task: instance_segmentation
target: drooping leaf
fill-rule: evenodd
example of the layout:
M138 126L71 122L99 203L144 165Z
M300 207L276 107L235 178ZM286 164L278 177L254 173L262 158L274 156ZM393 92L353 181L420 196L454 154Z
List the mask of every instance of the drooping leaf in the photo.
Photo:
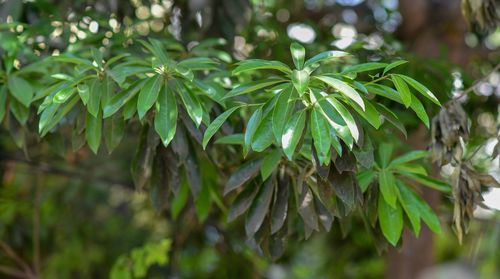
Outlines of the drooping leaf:
M411 99L412 97L411 104L411 108L422 121L424 123L427 128L429 128L430 124L429 122L429 118L425 109L423 105L417 97L412 94Z
M347 171L341 172L341 173L335 170L331 170L328 178L332 188L334 189L335 194L343 203L345 207L345 215L349 214L354 209L356 200L355 187L359 186L353 182L352 172Z
M116 94L109 100L103 110L103 118L106 118L114 114L121 108L135 97L144 84L145 80L138 80L130 85L127 89ZM135 108L135 104L134 105Z
M164 83L164 78L158 74L148 78L141 89L138 96L137 107L137 111L140 119L142 119L150 108L152 107L157 100L160 91Z
M243 151L245 157L248 153L252 144L253 138L259 126L262 119L262 107L258 107L254 112L250 118L247 125L244 136L244 146Z
M302 185L298 185L298 190L302 190L298 194L298 212L304 222L305 225L312 230L319 231L318 220L318 216L315 209L314 202L314 198L313 193L307 184ZM302 183L300 180L296 183Z
M377 103L376 104L379 112L381 113L385 120L389 121L391 124L395 126L398 130L402 132L406 139L407 133L405 128L403 124L401 123L399 119L394 112L393 112L386 107L381 104Z
M377 150L378 157L377 158L381 168L385 168L388 166L392 156L394 146L390 143L385 142L380 144Z
M104 120L104 140L109 154L118 146L121 141L124 134L125 126L125 122L122 117L118 115L114 115L113 117Z
M280 163L282 154L280 149L275 149L269 153L263 158L260 171L262 179L262 180L266 180L272 173Z
M342 94L353 101L360 106L363 111L365 111L365 105L363 100L359 94L359 93L346 83L340 80L327 76L317 76L316 79L320 80L325 83L337 90Z
M391 206L391 207L396 208L397 197L398 195L396 184L396 182L394 176L390 171L386 170L381 170L379 173L379 187L381 195L386 203Z
M228 223L234 220L243 213L248 210L252 203L260 188L256 183L249 183L241 193L239 193L235 200L231 204L228 214Z
M329 131L328 123L322 114L319 107L315 106L311 112L311 121L310 119L311 133L313 138L315 150L317 151L319 160L321 165L326 165L329 160L328 156L330 148L331 143L331 139Z
M291 85L280 92L276 103L274 106L272 113L272 129L275 137L280 143L284 127L286 123L289 112L293 107L293 103L290 102L290 98L292 94L293 88Z
M360 134L358 128L354 119L350 112L348 111L346 107L337 100L334 98L327 98L327 103L331 105L340 115L345 122L351 134L353 139L357 142L359 140L359 136Z
M77 90L80 97L84 105L87 105L89 98L90 86L89 88L88 84L82 83L77 85Z
M374 105L369 100L365 99L363 99L365 105L365 109L364 111L356 104L352 102L350 103L352 108L371 125L375 128L378 129L381 125L380 113L379 113Z
M245 228L247 236L253 236L258 230L261 226L268 211L272 200L273 193L275 186L274 179L270 178L265 181L256 197L253 202L248 212L245 224Z
M444 182L425 175L413 173L410 173L402 172L402 174L421 184L426 186L437 190L442 192L447 193L451 192L451 186L448 184Z
M294 42L290 45L290 50L291 54L295 67L299 70L301 70L304 64L305 54L305 50L303 46L298 43Z
M201 124L203 113L203 108L197 96L183 84L179 82L176 83L176 88L179 94L187 112L190 117L196 125L197 127Z
M289 160L292 160L293 155L301 137L303 133L305 125L306 117L306 113L303 109L301 112L294 114L285 126L282 138L282 146L285 153Z
M97 154L101 141L102 119L100 114L98 114L96 118L89 112L88 114L87 112L86 125L86 139L89 146L92 151L96 154Z
M278 184L276 190L275 200L272 208L271 221L271 234L278 232L283 226L287 217L288 206L289 188L289 182L288 177L283 177L283 179L278 179Z
M74 87L66 87L60 91L54 96L53 101L55 103L63 103L70 99L71 97L75 92L76 91Z
M396 246L401 236L403 228L403 219L401 206L397 203L394 207L388 204L384 198L379 194L378 205L378 214L379 224L383 234L388 241L394 246Z
M102 87L101 85L101 81L95 79L91 82L89 94L89 99L87 103L87 109L90 114L95 117L99 114L101 101L102 92L101 91Z
M398 157L391 161L389 166L392 167L416 160L423 158L429 155L430 153L429 151L421 150L413 150Z
M223 194L225 195L242 185L257 175L260 169L262 161L261 159L256 159L247 162L240 166L240 168L233 173L228 180L225 186Z
M205 149L208 143L211 138L217 131L232 113L238 109L243 106L236 106L232 108L219 115L216 119L214 119L207 128L204 135L203 140L203 148Z
M271 145L274 141L274 137L272 129L272 114L269 113L266 117L263 118L253 137L252 144L252 149L257 152L261 152L263 151Z
M154 121L154 126L156 131L160 137L162 142L164 146L167 146L173 138L175 134L177 127L177 120L178 114L177 103L175 95L172 89L169 85L165 85L159 94L158 100L158 104Z
M33 97L34 91L30 83L24 79L20 77L13 75L15 76L10 76L8 80L7 85L11 95L19 101L23 106L28 107L31 103Z
M410 189L400 181L397 181L397 185L399 190L399 200L412 226L412 228L416 236L418 236L420 231L421 226L420 219L420 213L419 202L416 198L416 194Z

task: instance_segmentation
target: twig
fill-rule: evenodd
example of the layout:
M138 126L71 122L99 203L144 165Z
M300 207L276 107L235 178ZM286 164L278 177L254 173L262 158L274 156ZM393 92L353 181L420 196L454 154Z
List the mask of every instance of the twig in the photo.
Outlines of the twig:
M500 63L499 63L487 74L478 80L475 81L473 85L468 88L464 90L456 97L453 99L457 100L463 97L473 91L477 85L487 79L492 74L499 70L500 70Z
M0 249L4 251L7 257L8 257L18 264L25 272L25 277L29 278L34 277L30 266L18 256L12 248L8 244L3 241L0 240Z
M2 273L12 277L23 278L29 277L25 274L25 273L17 269L6 266L0 266L0 273Z

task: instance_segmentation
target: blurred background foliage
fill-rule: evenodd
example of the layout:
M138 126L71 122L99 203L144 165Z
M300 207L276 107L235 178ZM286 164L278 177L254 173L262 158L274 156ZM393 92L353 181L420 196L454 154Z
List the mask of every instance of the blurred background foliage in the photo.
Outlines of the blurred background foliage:
M102 152L95 156L86 148L70 153L66 147L72 145L67 138L50 134L42 142L36 142L29 131L10 119L0 131L0 273L8 278L219 278L448 278L498 278L500 274L500 220L495 210L477 210L469 232L460 246L451 226L453 209L449 199L432 190L422 194L439 215L443 225L443 234L434 237L427 228L417 240L406 230L402 245L381 255L373 237L358 219L341 226L336 222L330 234L315 234L307 241L291 238L282 257L274 260L261 256L247 245L242 220L226 223L227 205L213 188L205 187L203 195L210 198L193 201L185 186L166 212L157 215L147 193L134 190L129 166L138 139L127 136L111 156ZM311 54L333 48L356 53L362 62L403 58L411 62L404 66L405 72L428 86L442 100L468 90L470 94L460 99L471 121L470 139L467 149L473 152L472 164L499 177L499 159L491 160L498 142L500 73L496 67L500 61L500 30L497 17L493 24L483 24L477 20L477 13L461 13L461 1L357 0L249 0L160 0L75 0L71 1L45 0L22 1L0 0L0 52L3 62L0 81L5 72L17 71L43 57L53 55L65 50L81 50L86 45L105 46L119 54L121 48L134 47L133 41L143 36L176 39L191 47L206 38L220 37L226 40L225 49L232 57L220 52L214 54L223 61L234 62L248 57L281 60L291 64L288 49L291 40L300 41ZM394 107L410 134L398 149L426 148L431 142L430 132L405 110ZM486 190L485 204L500 209L499 191ZM204 166L203 179L215 185L217 173ZM498 12L498 2L468 0L490 6ZM126 134L138 135L137 127L126 127ZM35 68L33 76L43 78L43 68ZM430 106L429 115L436 115L439 108ZM440 173L445 177L452 175L443 168ZM343 230L346 226L352 229L348 235ZM388 136L380 133L378 142ZM436 173L441 170L428 165Z

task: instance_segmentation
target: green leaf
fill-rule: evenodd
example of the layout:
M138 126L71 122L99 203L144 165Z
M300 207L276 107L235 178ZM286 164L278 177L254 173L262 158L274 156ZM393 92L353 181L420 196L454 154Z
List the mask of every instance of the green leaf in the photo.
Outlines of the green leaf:
M420 231L421 226L420 219L420 208L419 204L420 202L417 197L417 196L410 188L400 181L397 181L397 185L399 190L399 200L412 226L414 232L417 237Z
M351 114L344 105L342 105L339 101L334 98L328 98L327 101L340 115L345 122L351 134L353 139L357 142L359 139L359 131L355 121L352 115Z
M181 185L181 186L177 194L173 200L171 204L171 211L172 217L175 221L179 215L186 204L189 197L189 186L187 180L188 179L183 179Z
M92 151L96 154L97 154L100 144L101 140L102 120L100 114L98 114L96 118L89 112L88 114L87 112L86 123L86 139L89 146Z
M244 145L244 135L240 133L236 134L233 134L225 136L220 137L216 139L215 144L237 145Z
M303 68L305 56L305 50L303 46L298 43L294 42L290 45L290 50L295 67L300 70Z
M125 126L125 122L123 118L119 115L115 115L112 117L104 120L104 140L109 154L118 146L121 141L124 134Z
M292 160L293 155L301 137L302 137L303 131L305 126L306 114L305 110L303 110L298 113L294 114L290 120L287 123L284 130L282 140L282 146L285 153L289 160Z
M262 119L262 107L258 107L254 112L250 118L247 125L244 136L244 146L243 151L245 158L250 148L252 144L253 138L259 126Z
M389 143L385 142L381 144L380 143L378 150L378 160L381 168L385 168L388 166L392 156L393 150L393 145Z
M397 77L398 76L405 80L407 83L424 96L429 99L436 104L436 105L441 106L440 102L439 101L435 96L429 89L419 82L412 78L404 75L399 75L398 73Z
M1 123L5 115L6 109L7 97L7 93L5 89L5 87L0 86L0 123Z
M371 125L375 128L377 129L381 126L382 122L381 124L380 114L372 103L368 100L363 98L365 106L365 110L364 111L355 103L351 102L350 104L353 109Z
M14 116L18 121L20 124L24 125L27 123L29 116L29 107L24 106L18 99L14 98L9 98L10 111L11 111Z
M285 81L281 79L264 79L266 80L262 80L254 81L242 84L234 88L226 94L223 98L224 99L225 99L252 92L279 83L280 83Z
M375 172L374 172L370 170L365 170L367 171L361 171L356 174L359 185L362 191L365 192L368 188L368 187L373 181L375 177Z
M86 84L82 83L77 85L77 90L80 97L84 105L87 105L89 98L90 87Z
M397 67L408 62L409 61L402 60L398 60L396 61L395 61L391 63L384 68L383 75L385 75L388 71L392 70L392 69Z
M137 108L138 114L140 119L142 119L150 108L152 107L157 100L160 91L163 85L164 81L163 76L157 74L152 77L149 77L144 84L144 86L142 87L138 97Z
M89 99L87 103L87 109L90 114L95 117L99 114L100 109L101 97L102 96L101 91L102 87L100 81L96 79L93 79L91 83L89 94Z
M311 132L313 139L315 148L317 152L320 164L325 165L329 162L330 159L328 155L330 150L331 140L328 124L326 120L321 112L319 107L315 106L311 113L311 118L310 122L311 128Z
M185 59L181 61L176 65L192 70L192 71L201 70L212 70L217 69L218 64L219 63L214 60L206 57L195 57L191 58Z
M272 179L269 179L265 181L256 197L253 202L248 212L245 224L245 228L247 236L253 236L258 230L261 226L267 213L269 210L275 186Z
M238 66L232 71L232 75L236 75L241 73L243 72L263 69L278 70L285 73L290 73L291 69L285 64L281 62L277 61L266 60L258 59L247 59L249 60L244 60L238 63Z
M326 51L318 54L309 59L304 63L304 67L307 67L312 65L316 63L325 62L339 58L345 57L350 55L349 53L341 51Z
M391 167L394 171L401 173L412 173L419 174L427 176L428 174L426 169L421 165L417 164L405 163L406 164L402 164Z
M248 161L241 165L238 170L233 173L228 180L224 188L223 195L225 195L234 190L238 188L251 179L256 176L260 169L262 161L261 159L257 159Z
M441 229L440 222L438 218L429 205L418 196L416 197L419 201L420 199L419 207L420 211L420 215L429 228L435 233L439 234L441 233Z
M263 118L253 137L252 144L252 149L257 152L261 152L263 151L271 145L274 141L274 137L272 129L272 116L270 113L265 117Z
M305 70L294 70L292 73L292 82L295 88L299 94L299 96L302 96L307 88L308 88L310 76L308 71L304 69Z
M193 121L196 125L198 127L201 123L203 115L203 108L198 98L195 93L183 84L177 81L176 86L182 101L188 114Z
M234 220L239 216L245 212L251 205L260 188L256 183L251 183L246 186L241 193L239 193L235 200L231 204L230 209L229 207L228 217L227 221L230 222Z
M31 85L24 79L20 77L16 76L10 76L8 80L8 84L7 85L11 95L15 98L23 105L28 108L33 98L34 91Z
M165 85L161 91L158 98L158 104L154 121L154 127L156 131L160 137L162 142L164 146L168 146L168 145L173 138L176 132L177 126L177 120L178 114L177 103L175 95L170 86Z
M429 128L430 125L429 118L426 112L424 107L418 98L412 94L411 97L411 106L412 110L416 113L416 115L420 118L427 128Z
M92 46L91 51L92 57L97 66L101 69L103 68L103 58L102 54L97 48L93 47Z
M275 149L269 153L263 158L262 163L260 170L262 180L265 180L269 177L279 164L281 160L282 154L280 149Z
M390 205L391 207L396 208L397 196L398 196L395 179L393 175L390 171L386 170L381 170L379 173L379 185L380 191L386 203Z
M350 73L354 73L370 71L378 69L384 68L388 65L386 63L372 62L367 62L369 63L364 63L355 65L348 67L341 72L343 74Z
M144 78L143 80L138 80L131 85L126 89L116 94L110 99L106 105L103 110L103 117L106 118L114 114L121 108L135 97L139 91L143 86L145 82Z
M353 101L360 106L363 111L365 111L365 105L363 100L359 94L359 93L346 83L340 80L327 76L317 76L315 78L320 80L337 90L342 94Z
M53 100L54 103L65 103L75 92L75 88L73 87L65 87L56 94L54 95Z
M429 151L421 150L413 150L403 155L398 157L391 162L389 166L389 167L393 167L399 165L412 161L420 159L425 157L429 155L430 153Z
M425 175L413 173L408 173L404 172L402 174L408 177L417 182L426 186L437 190L446 193L450 193L451 191L451 186L448 184L444 182Z
M399 120L399 119L394 112L393 112L383 105L378 103L376 103L379 112L381 113L385 120L389 121L392 125L394 125L398 130L402 132L405 137L406 138L407 138L407 134L406 130L404 126Z
M396 246L401 236L403 228L403 218L401 206L398 204L393 207L387 203L385 199L384 199L379 194L378 205L378 214L379 224L383 234L386 239L394 246Z
M404 105L408 108L411 105L412 95L406 83L403 79L396 75L391 75L391 79L400 95Z
M293 104L290 103L290 98L292 94L293 88L291 85L286 88L280 92L276 103L273 109L272 118L272 128L274 135L278 142L281 142L282 133L290 110L293 109Z
M232 113L238 109L242 107L243 106L236 106L232 108L219 115L216 119L214 119L207 128L204 135L202 144L204 149L205 149L209 141L212 137L218 130Z

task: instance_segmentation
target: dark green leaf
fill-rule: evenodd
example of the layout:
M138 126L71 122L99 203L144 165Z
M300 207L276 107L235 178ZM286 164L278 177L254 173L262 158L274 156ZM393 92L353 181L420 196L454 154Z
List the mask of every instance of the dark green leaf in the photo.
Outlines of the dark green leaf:
M224 99L230 98L236 96L248 93L274 85L278 83L284 82L284 80L280 79L266 79L262 80L254 81L242 84L234 88L226 94L223 98Z
M289 111L293 108L293 103L290 102L290 98L293 90L293 87L290 85L280 92L276 103L273 109L272 116L272 129L275 137L277 141L281 142L282 133L287 120L287 116L289 115Z
M215 144L237 145L243 145L244 143L244 135L240 133L236 134L233 134L225 136L219 137L215 142Z
M145 80L139 80L135 82L131 85L125 90L114 95L107 103L103 110L103 117L106 118L114 114L122 107L133 99L137 94L144 84ZM136 106L135 103L132 105Z
M311 113L311 121L310 119L311 133L313 138L315 150L317 151L319 160L321 165L327 165L329 158L329 152L331 143L331 139L329 131L328 123L321 112L319 107L315 106Z
M187 112L190 117L196 125L197 127L201 124L203 113L203 108L198 98L193 91L188 88L183 84L178 82L177 85L178 94L179 94Z
M84 105L87 105L89 98L90 91L90 87L86 84L84 83L82 83L77 85L77 90L80 97Z
M398 117L390 110L386 107L381 104L376 103L377 107L378 107L378 111L382 114L384 118L397 128L398 130L402 132L406 139L407 136L407 133L405 128L403 124L400 122Z
M262 119L262 107L258 107L254 112L250 118L247 125L244 136L244 146L243 150L244 156L246 156L252 144L253 138L259 126Z
M268 213L272 198L275 186L274 180L271 178L265 181L256 197L253 202L250 208L246 219L245 228L247 236L253 236L258 230L261 226L267 213Z
M165 147L170 143L174 136L177 128L177 120L178 114L177 103L175 95L170 86L165 85L159 94L158 100L158 104L154 121L154 126L156 131L160 137L162 142Z
M448 184L444 182L425 175L413 173L406 173L405 171L404 175L419 183L429 187L445 193L450 193L451 191L451 186Z
M384 68L383 75L384 75L389 71L392 69L397 67L408 62L409 61L402 60L399 60L395 61L391 63Z
M439 101L435 96L429 89L419 82L412 78L404 75L396 75L398 76L405 80L407 83L424 96L439 106L441 106L440 102Z
M157 100L160 91L164 83L164 80L162 76L157 74L152 77L148 78L141 89L138 98L137 107L138 115L141 120L147 112L154 104Z
M237 188L241 186L252 178L256 176L259 171L261 166L262 160L258 159L252 160L247 162L240 166L240 168L231 175L226 184L224 190L223 194L225 195Z
M118 145L121 141L124 134L125 122L123 118L119 115L115 115L112 117L104 120L104 138L107 149L110 154Z
M271 219L271 234L278 232L283 226L285 222L287 215L288 207L289 185L289 180L286 178L278 180L278 186L277 186L275 199L272 210Z
M354 73L370 71L378 69L384 68L388 65L386 63L372 62L367 62L369 63L364 63L355 65L348 67L342 71L342 74L349 73Z
M257 152L261 152L263 151L271 145L274 141L274 137L272 129L272 114L269 113L265 118L261 121L259 126L255 132L252 142L252 149Z
M11 95L19 101L20 103L26 107L29 107L33 97L34 91L31 85L24 79L20 77L16 76L10 76L7 85Z
M100 109L101 97L101 91L102 87L100 81L96 79L94 79L91 83L89 94L89 99L87 103L87 109L90 114L96 118L99 113Z
M86 139L89 146L92 151L96 154L97 154L100 145L101 139L101 135L102 119L99 113L96 118L89 112L88 114L87 112L86 125Z
M232 221L245 212L251 205L260 188L256 183L249 183L241 193L239 193L235 200L231 204L228 215L228 222Z
M64 88L56 94L55 95L53 99L53 102L56 103L63 103L67 101L75 92L75 88L73 87L68 87Z

